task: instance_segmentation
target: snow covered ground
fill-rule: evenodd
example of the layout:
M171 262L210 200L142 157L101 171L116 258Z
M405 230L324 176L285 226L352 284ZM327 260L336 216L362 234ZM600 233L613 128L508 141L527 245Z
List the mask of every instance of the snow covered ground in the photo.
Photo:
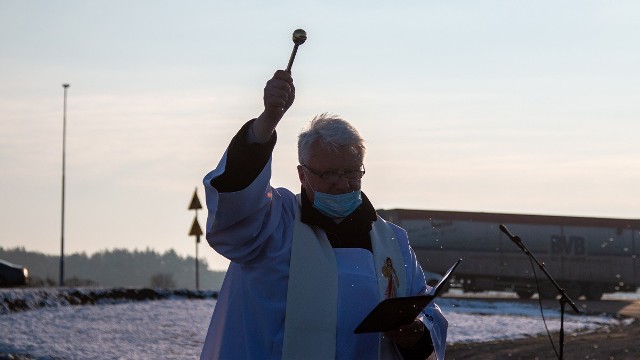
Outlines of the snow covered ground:
M51 304L45 307L0 315L0 353L27 354L37 359L193 359L198 357L216 300L212 299L196 299L170 298L165 300L112 303L99 303L95 305L72 306ZM438 302L450 323L448 343L484 341L531 336L545 332L538 307L517 302L493 302L476 299L441 298ZM566 315L565 320L565 330L569 334L581 331L591 331L609 325L617 325L630 320L619 320L604 316L580 316ZM544 310L551 331L559 330L559 311Z

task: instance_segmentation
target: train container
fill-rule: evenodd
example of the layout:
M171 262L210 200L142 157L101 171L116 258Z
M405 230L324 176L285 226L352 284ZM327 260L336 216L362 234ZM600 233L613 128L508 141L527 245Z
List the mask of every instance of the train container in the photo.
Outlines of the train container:
M514 291L522 298L530 298L537 292L541 298L556 298L557 291L537 265L533 262L540 286L538 292L531 262L527 256L511 239L499 230L499 225L504 224L512 234L519 236L530 251L540 261L555 280L575 300L582 296L590 300L600 299L604 293L623 291L636 291L640 283L640 220L624 219L490 213L424 210L391 209L378 211L382 217L406 229L412 246L424 270L442 274L458 257L465 259L456 271L456 281L453 285L461 287L465 292L496 291Z

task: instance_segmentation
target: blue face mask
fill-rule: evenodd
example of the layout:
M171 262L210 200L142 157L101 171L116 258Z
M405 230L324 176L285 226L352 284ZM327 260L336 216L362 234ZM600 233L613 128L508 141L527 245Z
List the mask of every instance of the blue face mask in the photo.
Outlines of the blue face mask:
M357 190L349 193L335 195L314 191L314 200L313 207L325 215L332 218L343 218L347 216L357 209L362 202L361 194L361 190Z

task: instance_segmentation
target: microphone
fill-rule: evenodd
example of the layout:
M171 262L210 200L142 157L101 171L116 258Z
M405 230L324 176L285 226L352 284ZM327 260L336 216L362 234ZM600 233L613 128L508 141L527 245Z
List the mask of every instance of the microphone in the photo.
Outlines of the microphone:
M500 223L499 228L500 230L510 238L513 239L515 236L510 233L508 229L507 229L505 225L501 224Z
M519 247L526 253L527 253L527 251L524 247L522 243L522 241L519 237L512 234L510 232L506 227L505 225L501 224L500 223L499 228L504 234L505 234Z

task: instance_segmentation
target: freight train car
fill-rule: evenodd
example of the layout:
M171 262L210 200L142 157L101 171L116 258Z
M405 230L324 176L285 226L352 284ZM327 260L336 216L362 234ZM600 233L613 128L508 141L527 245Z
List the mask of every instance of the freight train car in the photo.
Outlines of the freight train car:
M423 268L427 271L442 273L458 258L465 259L456 271L456 284L466 292L492 291L514 291L522 298L529 298L538 292L531 263L525 253L498 229L500 224L504 224L514 235L518 235L530 251L574 300L582 296L589 300L600 299L604 293L623 291L636 291L640 283L640 220L557 216L527 215L490 213L395 209L378 211L382 217L408 230L410 241ZM554 298L558 293L537 265L533 262L540 285L540 298Z

